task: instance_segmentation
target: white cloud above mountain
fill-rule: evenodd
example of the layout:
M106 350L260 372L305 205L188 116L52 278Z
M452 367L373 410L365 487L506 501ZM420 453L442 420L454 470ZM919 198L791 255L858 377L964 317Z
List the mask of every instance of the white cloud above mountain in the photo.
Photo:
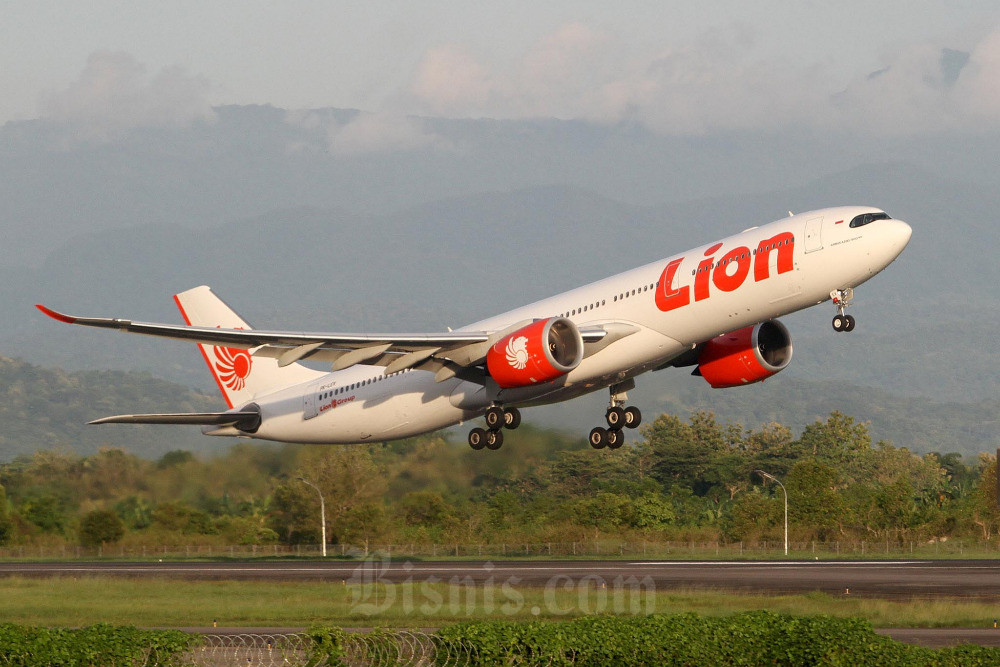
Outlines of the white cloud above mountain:
M142 127L184 127L196 121L211 121L215 116L208 99L210 84L202 77L189 74L179 67L167 67L152 75L128 53L103 51L90 54L78 78L66 88L44 94L40 102L41 117L74 127L81 139L106 140L131 129Z

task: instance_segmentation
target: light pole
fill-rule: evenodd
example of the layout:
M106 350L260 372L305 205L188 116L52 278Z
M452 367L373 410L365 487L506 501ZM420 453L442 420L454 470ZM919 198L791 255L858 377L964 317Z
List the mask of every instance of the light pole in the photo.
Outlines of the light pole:
M321 516L321 538L322 542L321 551L323 559L327 556L327 543L326 536L325 513L325 502L322 494L319 488L313 483L307 480L303 477L300 476L296 479L310 486L316 490L320 498Z
M764 478L771 480L780 486L784 495L784 554L788 556L788 502L787 491L781 482L774 476L760 469L754 471Z

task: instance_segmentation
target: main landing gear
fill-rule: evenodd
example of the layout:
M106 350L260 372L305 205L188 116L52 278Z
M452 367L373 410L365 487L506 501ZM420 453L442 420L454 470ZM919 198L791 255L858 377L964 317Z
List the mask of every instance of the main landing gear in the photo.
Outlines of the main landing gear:
M837 307L838 313L832 320L833 329L838 332L849 332L854 330L856 323L854 317L846 314L846 310L853 298L853 288L847 288L843 290L838 289L831 292L830 295L833 302Z
M485 447L492 450L498 450L502 445L504 439L502 429L514 430L521 424L521 414L517 408L504 408L494 405L487 410L485 416L487 429L476 427L469 432L468 441L471 448L478 451Z
M632 406L625 408L624 404L627 399L627 390L635 387L633 380L610 387L610 402L605 417L609 428L597 427L590 432L589 441L592 447L599 449L606 447L610 449L616 449L624 445L624 436L622 428L636 428L641 424L642 418L640 410L636 407Z

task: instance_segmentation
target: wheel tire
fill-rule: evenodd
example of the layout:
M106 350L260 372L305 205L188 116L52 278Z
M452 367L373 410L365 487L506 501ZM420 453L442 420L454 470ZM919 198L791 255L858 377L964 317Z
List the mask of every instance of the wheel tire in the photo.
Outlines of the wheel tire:
M833 329L838 332L844 331L846 325L846 321L844 317L838 315L833 318L832 323Z
M855 327L856 323L855 318L848 314L845 318L845 324L844 331L849 332L853 331Z
M498 450L502 446L504 438L502 431L495 431L491 430L486 432L485 437L485 444L488 449L493 450Z
M620 429L610 429L607 433L607 447L610 449L619 449L624 443L625 439L623 433Z
M518 428L521 423L521 416L520 411L516 408L509 408L504 411L504 427L510 430Z
M484 448L486 444L485 438L486 436L486 431L481 428L478 427L471 429L468 435L468 443L473 450L480 450Z
M595 449L602 449L607 445L608 435L608 430L602 427L596 427L590 432L589 439L590 445Z
M504 410L498 406L493 406L486 411L485 416L486 425L491 430L499 429L503 425L505 420L504 415Z
M625 417L625 410L620 407L616 406L608 409L606 413L606 421L611 429L619 428L624 423Z
M641 424L642 420L641 412L636 406L631 406L625 410L625 416L624 425L628 428L636 428Z

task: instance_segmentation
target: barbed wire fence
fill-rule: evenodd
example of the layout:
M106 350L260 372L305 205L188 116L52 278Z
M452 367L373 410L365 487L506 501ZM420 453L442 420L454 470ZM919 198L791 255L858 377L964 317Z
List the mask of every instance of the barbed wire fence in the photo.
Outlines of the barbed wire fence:
M352 667L401 665L414 667L428 665L448 667L476 664L476 652L473 647L418 630L376 630L369 632L353 632L343 636L338 656L331 657L318 648L313 638L306 634L204 634L200 645L175 658L171 664L190 665L200 667L219 667L231 665L242 665L250 667L279 667L342 665ZM150 655L148 665L160 664L155 655Z

